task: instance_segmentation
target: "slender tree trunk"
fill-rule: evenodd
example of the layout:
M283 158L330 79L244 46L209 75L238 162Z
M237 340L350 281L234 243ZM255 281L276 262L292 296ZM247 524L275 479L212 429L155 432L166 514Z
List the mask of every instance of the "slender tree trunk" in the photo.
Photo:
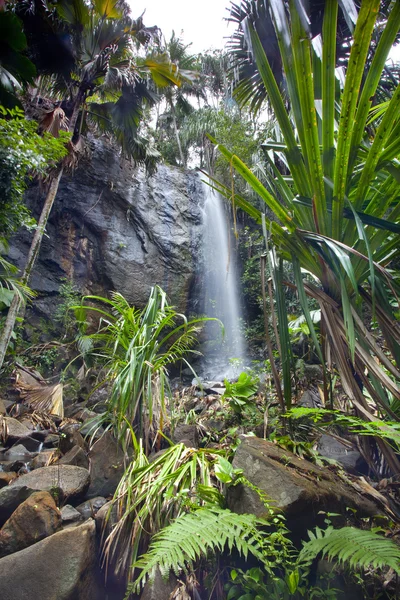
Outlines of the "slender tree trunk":
M31 244L23 273L20 280L24 284L28 284L30 277L38 255L50 213L52 209L58 190L59 185L63 172L63 167L59 166L58 170L51 178L49 189L45 200L35 233ZM21 307L21 299L15 294L8 312L3 330L0 337L0 370L3 364L5 355L14 329L16 320ZM75 100L75 106L69 124L69 131L73 134L75 129L80 107L84 96L80 89Z
M178 148L179 153L182 166L186 168L186 162L183 153L177 125L175 109L172 100L170 100L170 104L173 123L175 135L176 137Z
M52 177L48 193L44 203L37 227L31 244L26 263L21 279L22 284L27 284L39 252L43 236L52 207L58 190L60 180L64 169L60 167L57 173ZM9 309L5 323L0 339L0 369L2 367L6 351L8 347L18 314L21 307L21 300L19 296L15 294Z

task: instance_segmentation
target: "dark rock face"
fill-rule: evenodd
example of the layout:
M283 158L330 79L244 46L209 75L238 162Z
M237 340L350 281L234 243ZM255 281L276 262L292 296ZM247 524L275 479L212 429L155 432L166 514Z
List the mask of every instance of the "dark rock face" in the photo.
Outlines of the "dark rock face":
M51 495L47 492L35 492L16 509L10 518L4 525L0 531L0 557L16 552L34 544L56 532L61 527L61 516Z
M2 600L30 600L34 599L47 600L96 600L100 598L94 578L96 567L95 521L91 520L79 526L61 531L23 550L0 559L0 587Z
M73 176L63 176L47 229L48 235L44 238L31 283L32 287L39 293L34 309L44 316L51 314L54 304L54 295L58 293L61 277L71 279L82 292L106 294L110 290L117 290L136 306L143 306L147 300L151 286L158 284L166 291L172 303L182 309L186 309L189 290L193 281L201 227L202 185L196 173L160 165L155 176L147 178L145 172L134 168L132 164L119 156L117 150L99 140L91 140L89 144L91 151L91 159L83 160ZM10 247L10 259L19 266L23 265L32 236L26 232L18 235ZM44 195L37 186L27 193L27 200L35 216L40 212Z

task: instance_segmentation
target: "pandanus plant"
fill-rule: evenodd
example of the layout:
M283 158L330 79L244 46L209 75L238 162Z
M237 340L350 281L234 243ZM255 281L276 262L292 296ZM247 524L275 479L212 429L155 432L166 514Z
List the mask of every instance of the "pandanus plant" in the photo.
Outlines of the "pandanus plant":
M260 223L264 222L270 244L278 259L290 261L293 267L299 299L315 346L326 373L338 370L344 390L358 414L368 421L375 421L378 415L400 420L394 404L400 400L400 329L396 313L398 304L396 279L388 267L400 248L400 194L399 163L400 141L399 84L385 105L374 106L374 99L386 61L400 27L400 2L396 0L387 20L379 22L381 31L368 72L365 67L371 55L371 41L377 24L380 5L379 0L363 0L356 21L348 63L340 74L337 69L336 39L340 1L330 0L325 2L321 36L313 39L309 19L301 1L270 0L268 4L275 31L284 73L285 93L278 84L257 33L250 20L241 22L249 50L256 65L280 130L281 140L264 145L267 166L264 185L239 158L220 144L219 150L265 204L261 210L215 182L217 188ZM316 299L321 309L321 335L317 336L308 306L308 298ZM381 440L380 447L391 469L398 474L400 466L395 453ZM283 358L291 351L283 315L279 331ZM286 405L291 403L289 361L283 360ZM317 283L305 278L307 272Z

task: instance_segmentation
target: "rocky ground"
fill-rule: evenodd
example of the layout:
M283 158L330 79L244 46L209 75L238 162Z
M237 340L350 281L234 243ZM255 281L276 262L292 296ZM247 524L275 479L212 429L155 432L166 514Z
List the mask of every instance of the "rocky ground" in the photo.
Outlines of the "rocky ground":
M0 587L2 600L101 600L121 597L104 588L104 577L99 568L99 544L110 501L123 474L126 458L110 432L99 430L91 442L84 436L95 413L83 403L73 404L66 408L63 417L38 412L27 406L18 398L0 401ZM360 472L362 465L361 455L348 442L326 436L320 439L320 451L342 464L343 469L323 467L303 459L267 440L245 434L244 427L236 427L235 434L241 442L235 454L234 467L242 469L247 479L271 497L286 515L289 528L300 540L308 529L322 522L324 511L330 511L345 515L349 509L357 511L357 518L367 518L391 512L388 499L367 482ZM185 404L185 414L193 414L193 423L178 423L170 433L173 440L194 447L206 445L223 447L229 426L226 407L221 399L222 385L215 382L199 391L194 389L177 394L177 406ZM251 489L239 486L233 488L228 498L229 508L240 513L246 512L263 515L264 506ZM142 600L168 600L170 590L161 578L143 591Z

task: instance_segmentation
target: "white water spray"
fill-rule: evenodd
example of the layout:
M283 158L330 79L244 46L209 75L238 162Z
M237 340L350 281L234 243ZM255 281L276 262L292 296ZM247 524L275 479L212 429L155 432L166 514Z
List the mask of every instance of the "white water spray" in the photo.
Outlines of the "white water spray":
M204 224L204 288L205 306L204 311L207 316L216 317L222 321L225 329L225 336L223 340L219 329L214 323L207 327L208 341L205 353L206 370L212 378L233 377L241 371L240 364L245 358L245 344L241 329L241 315L236 264L235 242L232 234L228 216L225 212L221 196L203 181L205 199L203 220ZM235 365L233 359L238 359L239 365Z

